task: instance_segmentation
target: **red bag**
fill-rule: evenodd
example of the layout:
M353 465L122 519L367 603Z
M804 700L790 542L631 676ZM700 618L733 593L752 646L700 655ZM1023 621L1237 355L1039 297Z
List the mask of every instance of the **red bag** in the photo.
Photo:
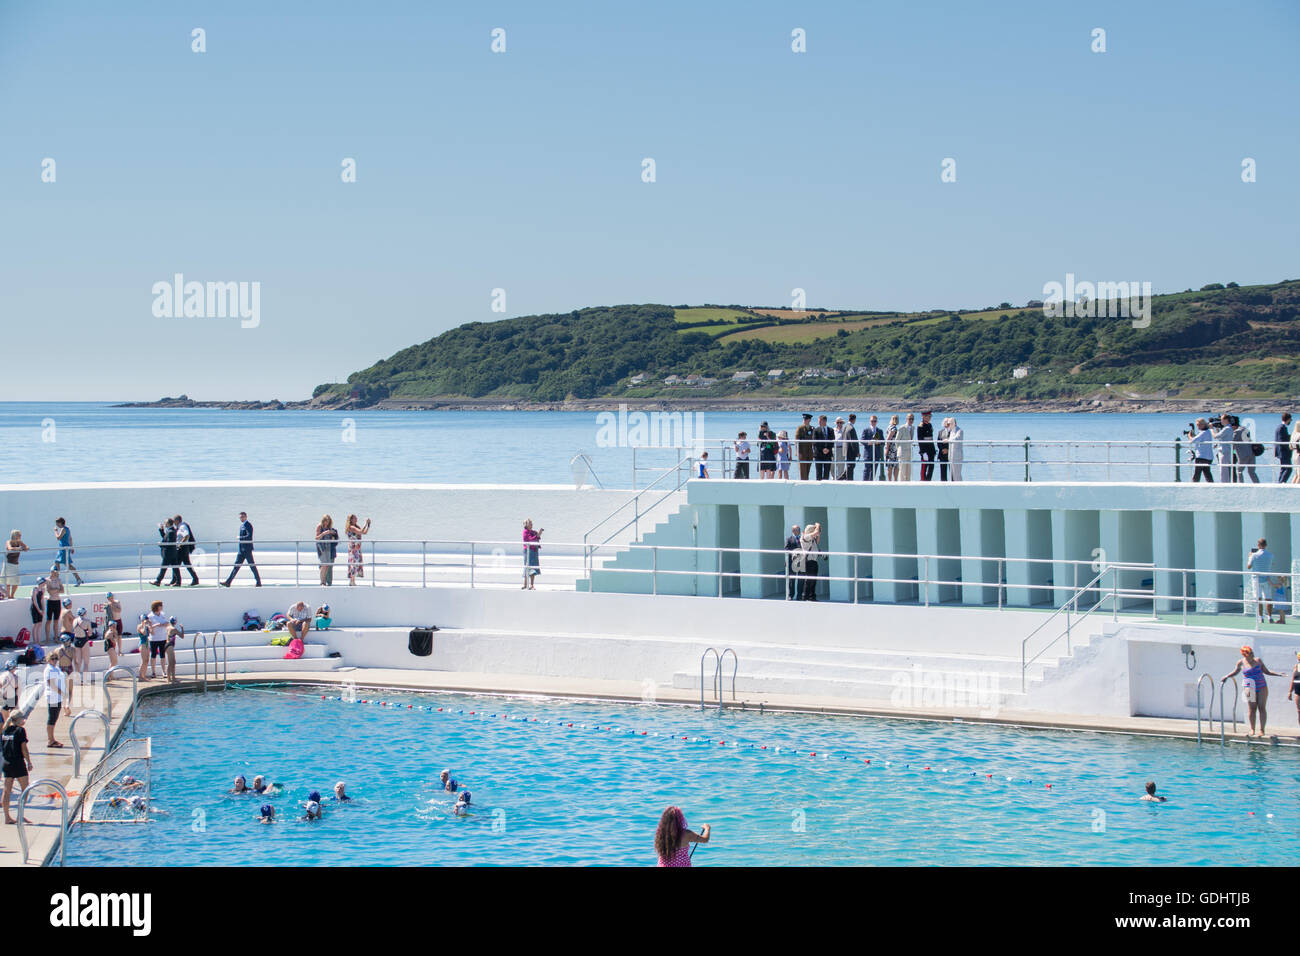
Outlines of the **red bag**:
M15 641L15 646L21 648L29 644L31 639L31 633L29 628L23 626L19 631Z

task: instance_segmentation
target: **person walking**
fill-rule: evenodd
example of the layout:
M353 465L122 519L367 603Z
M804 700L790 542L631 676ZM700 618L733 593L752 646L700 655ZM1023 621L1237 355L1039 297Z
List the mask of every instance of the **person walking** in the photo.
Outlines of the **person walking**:
M745 431L738 432L738 437L733 443L733 449L736 456L736 462L734 470L734 479L746 479L750 478L749 471L751 448Z
M239 512L238 543L238 551L236 560L228 576L220 585L230 587L233 580L242 565L247 564L252 572L256 587L262 587L260 574L254 559L253 526L248 520L246 512Z
M1289 445L1293 464L1300 463L1300 420L1294 423L1289 441ZM1294 468L1289 483L1300 483L1300 468Z
M775 475L778 448L777 437L764 420L760 426L757 436L760 454L760 479L774 479Z
M1281 423L1275 431L1274 446L1274 455L1279 464L1277 483L1288 483L1292 473L1292 452L1290 444L1290 438L1292 415L1288 412L1284 412L1281 417Z
M897 414L893 414L885 431L885 450L884 477L886 481L895 482L899 480L899 450L898 446L899 426L899 418Z
M803 413L803 423L795 431L795 448L799 462L799 480L805 481L809 479L810 471L815 459L815 450L816 444L815 430L811 423L812 417L811 413Z
M818 425L814 431L816 472L817 481L830 480L831 472L833 456L834 431L827 423L827 416L823 414L818 417Z
M1196 433L1189 433L1189 451L1193 464L1192 482L1205 481L1213 484L1212 466L1214 453L1213 446L1214 437L1207 420L1200 417L1195 423Z
M368 534L371 526L371 519L368 517L364 525L360 524L356 514L350 514L346 520L345 529L345 534L348 540L348 570L349 586L355 586L357 577L364 577L364 566L362 548L362 539L364 535Z
M846 480L851 481L855 480L855 472L860 453L860 440L856 425L856 414L850 413L848 417L848 422L845 432L845 459Z
M333 569L337 554L339 535L334 527L331 515L324 515L315 530L316 547L318 559L321 585L326 586L332 586Z
M932 480L937 449L934 440L934 431L931 422L931 411L922 411L921 422L917 427L916 436L920 461L920 481L927 482Z
M909 412L906 416L905 421L899 428L897 438L898 464L897 481L908 482L912 481L913 440L915 436L915 429L914 414Z
M869 417L868 425L862 430L863 462L863 481L875 481L883 477L881 473L884 460L885 448L884 450L885 433L878 427L878 416L874 414Z
M1235 474L1236 481L1244 483L1248 476L1252 483L1258 484L1259 480L1256 470L1256 447L1254 438L1249 429L1238 420L1234 425L1234 447L1237 464ZM1263 452L1262 445L1258 451Z
M76 586L81 586L83 581L72 561L72 556L75 552L73 545L71 532L63 517L57 517L55 523L54 535L59 547L54 564L66 565L67 569L73 573Z
M1251 549L1246 561L1246 571L1252 572L1251 583L1256 599L1257 621L1263 623L1265 603L1269 604L1268 616L1272 618L1270 584L1269 579L1272 573L1274 557L1273 553L1267 549L1265 538L1260 538L1256 547Z
M180 586L180 576L176 546L177 534L173 517L169 517L158 526L160 541L161 562L158 575L152 583L155 587L161 586L163 578L170 572L171 578L167 586Z
M777 436L777 478L784 480L789 480L789 471L791 460L791 447L787 430L781 430Z
M795 555L801 547L801 530L799 524L791 525L791 533L785 541L785 550L787 554L787 600L798 600L802 598L802 591L799 584L800 576L795 567Z
M14 599L20 582L19 559L21 553L30 549L22 539L21 530L13 529L5 546L5 554L3 566L0 570L0 590L4 591L8 599Z
M964 458L964 433L957 423L954 416L947 419L948 425L948 446L950 477L952 481L961 481Z
M539 560L539 553L541 536L545 529L534 530L532 519L526 519L523 524L524 572L524 584L522 589L535 590L535 577L540 573Z
M191 580L189 586L198 586L200 581L191 563L191 555L196 546L193 533L188 523L179 514L174 516L173 523L176 530L176 549L177 565L175 586L180 586L180 567L183 566L189 573Z

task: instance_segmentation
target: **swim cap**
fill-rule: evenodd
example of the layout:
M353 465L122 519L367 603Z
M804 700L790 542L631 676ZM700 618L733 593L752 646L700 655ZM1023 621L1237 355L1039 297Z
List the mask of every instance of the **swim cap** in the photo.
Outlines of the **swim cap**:
M318 791L314 790L309 793L308 798L309 803L318 803L320 800L320 795Z
M130 784L136 782L134 777L131 775L125 775L121 780L121 784Z
M114 594L110 591L106 593L106 598L109 599L113 598Z
M308 802L306 809L308 814L320 815L320 805L318 801L313 800Z
M58 572L60 566L56 564L51 567L51 573Z
M84 617L87 613L85 608L81 607L76 610L76 615L80 617Z
M263 804L260 809L261 816L264 818L268 818L272 816L274 811L272 805L268 804Z
M458 801L467 804L471 803L471 793L467 790L461 792Z
M42 585L46 583L48 579L43 576L37 579L37 585Z
M64 597L61 602L63 607L70 608L72 603L70 597Z
M236 776L235 781L238 782L246 782L246 777L242 774Z
M330 608L328 604L324 604L323 606L322 604L321 610L327 613L329 612Z
M18 665L16 659L11 659L5 666L7 670L16 670ZM1297 656L1300 657L1300 655Z
M1253 648L1249 645L1243 645L1239 650L1244 654L1253 654Z
M173 625L177 624L177 619L174 615L169 618L169 623Z
M140 612L137 619L141 622L144 622L147 618L147 614L144 612Z

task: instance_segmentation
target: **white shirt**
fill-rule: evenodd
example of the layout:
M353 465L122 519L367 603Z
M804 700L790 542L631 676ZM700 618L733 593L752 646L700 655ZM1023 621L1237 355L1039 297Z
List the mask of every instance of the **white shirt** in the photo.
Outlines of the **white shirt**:
M746 461L750 458L751 448L750 443L746 440L739 440L734 443L734 447L738 460Z
M295 606L288 609L288 617L295 620L308 620L313 616L311 611L305 604L300 608Z
M153 642L163 642L166 638L166 631L169 622L167 617L161 614L152 612L148 615L146 620L150 630L150 640Z
M62 704L63 696L66 692L66 680L63 671L51 663L47 663L44 672L44 677L47 703L51 706L57 706Z

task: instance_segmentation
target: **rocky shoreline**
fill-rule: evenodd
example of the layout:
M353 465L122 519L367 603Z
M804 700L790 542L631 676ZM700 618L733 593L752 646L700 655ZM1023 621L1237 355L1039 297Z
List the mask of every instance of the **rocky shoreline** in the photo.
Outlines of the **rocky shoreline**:
M183 396L150 402L119 403L115 408L191 408L233 410L306 410L339 411L378 410L427 411L608 411L623 405L639 411L736 412L794 412L826 410L861 413L932 408L943 413L1162 413L1192 416L1229 410L1236 414L1277 413L1291 409L1297 404L1284 399L1155 399L1118 397L1113 394L1086 398L1049 400L987 401L940 396L923 399L904 399L897 396L827 396L775 397L767 400L750 397L719 398L627 399L609 398L546 402L455 398L420 400L388 399L369 404L355 400L247 401L196 401Z

